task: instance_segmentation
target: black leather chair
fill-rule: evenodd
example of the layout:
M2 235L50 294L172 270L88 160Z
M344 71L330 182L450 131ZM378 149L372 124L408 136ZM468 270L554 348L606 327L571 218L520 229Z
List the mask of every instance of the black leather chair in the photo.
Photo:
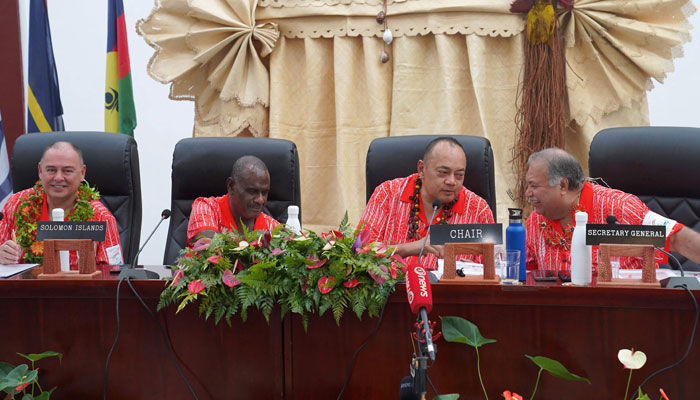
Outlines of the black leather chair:
M377 186L388 180L407 176L417 171L417 162L421 159L425 149L429 142L439 136L433 135L416 135L412 136L399 136L379 138L372 141L367 154L366 165L366 200L368 201ZM488 138L463 135L453 135L462 145L466 153L467 165L464 182L464 186L486 200L492 211L495 220L496 218L496 197L494 173L494 161L492 148Z
M13 188L15 192L32 187L38 179L37 165L45 148L56 141L68 141L81 148L86 166L86 179L90 185L96 187L101 195L101 201L116 218L125 264L135 256L139 246L142 215L142 205L138 151L136 142L132 137L122 134L99 132L48 132L24 134L15 141L11 165Z
M259 158L267 165L270 175L270 191L265 212L280 222L286 222L288 205L299 205L301 218L301 199L299 161L296 145L292 142L283 139L226 137L224 138L195 138L183 139L176 145L173 156L172 175L171 215L163 263L171 266L178 256L181 249L185 247L188 222L192 204L197 197L220 196L226 194L226 180L230 175L233 164L242 155L253 155Z
M594 178L600 177L612 188L637 195L652 211L678 221L695 230L700 232L700 188L697 177L700 170L700 128L670 127L626 127L601 130L594 138L591 144L589 154L589 166L590 176ZM700 270L700 266L675 253L685 270Z

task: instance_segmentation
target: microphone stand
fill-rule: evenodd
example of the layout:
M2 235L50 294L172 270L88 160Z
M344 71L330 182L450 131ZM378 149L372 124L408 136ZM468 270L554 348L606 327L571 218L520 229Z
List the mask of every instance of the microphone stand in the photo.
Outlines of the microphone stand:
M411 375L413 378L413 389L415 394L420 396L421 400L425 400L427 391L427 363L428 355L434 362L435 356L434 345L432 341L432 334L425 308L421 308L417 317L415 337L418 344L418 355L413 357L411 364ZM420 250L418 258L419 262L421 258L429 236L432 222L441 204L441 200L437 199L432 203L433 209L432 215L428 223L427 232Z
M170 210L166 209L161 213L161 218L156 226L136 254L133 259L132 263L120 270L118 278L120 281L124 279L139 279L143 280L150 279L159 279L160 276L157 273L143 269L135 269L135 264L139 255L163 221L169 218L171 214Z

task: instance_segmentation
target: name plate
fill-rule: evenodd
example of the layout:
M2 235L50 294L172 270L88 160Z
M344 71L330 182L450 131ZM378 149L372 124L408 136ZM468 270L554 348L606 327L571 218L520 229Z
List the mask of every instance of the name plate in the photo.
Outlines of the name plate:
M495 224L437 224L431 226L430 236L430 243L433 245L442 245L446 243L487 243L502 244L502 224L497 223Z
M665 247L666 243L666 228L662 226L634 225L602 224L587 224L586 229L586 245L613 244L634 244L651 245L659 247Z
M95 241L104 241L106 236L107 223L103 221L88 221L84 222L80 221L38 221L36 241L42 241L48 239L89 239Z

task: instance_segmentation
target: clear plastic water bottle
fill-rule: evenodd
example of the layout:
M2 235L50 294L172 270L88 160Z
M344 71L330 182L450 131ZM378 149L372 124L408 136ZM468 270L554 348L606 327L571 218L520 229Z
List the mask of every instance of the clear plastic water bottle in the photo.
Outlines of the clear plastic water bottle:
M286 227L293 232L297 234L301 234L301 226L299 218L299 207L295 205L290 205L287 212L288 216L286 223Z
M518 275L519 277L519 281L524 282L526 281L526 231L522 224L522 209L518 208L509 208L509 224L506 230L506 250L520 250L520 266Z
M576 212L575 217L576 225L573 232L571 243L571 281L574 285L581 286L587 286L591 284L592 280L592 253L591 246L586 246L586 226L588 216L586 212Z

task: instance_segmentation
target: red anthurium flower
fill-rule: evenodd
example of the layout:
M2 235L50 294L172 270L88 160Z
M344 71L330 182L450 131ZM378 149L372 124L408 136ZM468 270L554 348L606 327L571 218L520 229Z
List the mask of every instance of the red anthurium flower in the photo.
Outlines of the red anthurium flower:
M307 257L307 259L315 263L311 265L307 265L308 270L309 269L315 269L320 267L325 264L327 260L325 259L321 260L317 259L315 255L312 255Z
M273 250L272 248L271 254L274 256L278 256L284 253L287 250L285 250L278 248L274 248Z
M268 230L266 230L262 238L262 244L265 249L269 248L270 242L272 237L270 231Z
M250 242L249 245L254 247L258 247L261 246L261 241L259 240L255 240L257 241Z
M225 270L222 277L222 279L223 283L229 287L233 287L238 285L241 284L240 280L234 279L234 275L232 270Z
M352 278L351 280L343 282L343 285L347 288L352 288L358 285L359 282L358 281L356 278Z
M368 271L369 275L378 283L380 284L384 283L386 279L378 275L373 274L372 272ZM388 272L387 268L383 265L379 265L379 268L383 270L382 271L386 273Z
M366 253L370 251L371 249L371 244L366 244L364 247L360 248L358 248L356 252L359 253Z
M214 264L218 264L219 260L222 257L218 255L213 255L215 256L209 256L211 257L207 258L208 261Z
M21 384L16 387L15 390L19 392L23 391L29 384L31 382L28 382Z
M318 283L318 287L319 291L323 294L330 292L333 288L334 279L331 275L327 277L323 277L319 278Z
M236 259L235 263L234 261L233 269L232 267L233 272L236 272L240 270L243 270L244 268L240 259Z
M504 396L505 400L523 400L523 397L514 392L513 391L512 395L510 391L504 391L503 394L503 398Z
M172 282L172 286L177 286L181 279L184 275L184 271L182 270L178 270L175 274Z
M207 287L204 284L201 280L202 279L198 279L193 281L188 284L188 291L194 294L200 293L202 291Z
M391 264L390 270L390 274L392 278L393 279L397 279L397 271L398 269L395 263L393 261Z

